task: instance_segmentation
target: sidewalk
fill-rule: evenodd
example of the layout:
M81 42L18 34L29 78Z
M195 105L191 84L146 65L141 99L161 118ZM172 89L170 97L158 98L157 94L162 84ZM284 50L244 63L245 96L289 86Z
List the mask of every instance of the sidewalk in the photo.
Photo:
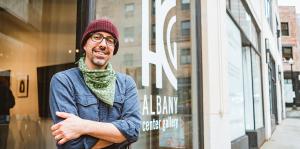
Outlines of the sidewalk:
M287 110L287 117L279 126L278 124L271 138L268 142L265 142L261 149L300 149L300 111L295 111Z

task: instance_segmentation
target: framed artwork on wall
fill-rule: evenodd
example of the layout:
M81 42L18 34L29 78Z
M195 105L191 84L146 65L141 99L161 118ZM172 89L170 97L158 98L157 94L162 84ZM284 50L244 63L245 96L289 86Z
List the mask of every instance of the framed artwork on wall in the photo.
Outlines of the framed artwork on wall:
M27 98L28 96L29 80L29 75L21 75L17 76L17 97L20 98Z

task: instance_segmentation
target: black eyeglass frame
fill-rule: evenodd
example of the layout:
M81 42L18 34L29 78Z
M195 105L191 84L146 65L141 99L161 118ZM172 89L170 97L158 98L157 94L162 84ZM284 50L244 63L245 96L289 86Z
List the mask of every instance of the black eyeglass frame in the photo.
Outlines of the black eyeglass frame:
M103 40L104 38L106 43L106 44L111 46L113 46L111 45L116 46L118 42L118 40L112 36L107 36L106 38L103 34L99 33L92 33L91 32L90 37L93 42L101 43ZM91 37L96 34L100 34L102 36L99 36L103 38L102 39L98 41L96 41ZM108 44L108 42L107 42L109 38L112 38L114 42L112 43L114 44Z

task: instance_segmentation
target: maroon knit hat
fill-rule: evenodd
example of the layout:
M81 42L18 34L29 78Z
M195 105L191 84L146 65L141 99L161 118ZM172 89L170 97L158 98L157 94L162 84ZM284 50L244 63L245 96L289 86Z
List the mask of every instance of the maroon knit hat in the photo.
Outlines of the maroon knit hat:
M114 51L114 56L117 52L119 47L119 33L116 27L109 19L103 18L101 19L95 20L90 23L87 27L82 37L81 43L81 47L83 50L83 47L88 39L92 34L93 33L102 31L105 32L110 33L113 37L117 39L117 40Z

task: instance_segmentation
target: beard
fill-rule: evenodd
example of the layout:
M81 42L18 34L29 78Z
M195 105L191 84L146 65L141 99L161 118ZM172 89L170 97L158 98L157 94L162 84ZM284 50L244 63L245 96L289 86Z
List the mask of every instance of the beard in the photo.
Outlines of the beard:
M100 67L101 67L105 66L107 62L106 61L105 59L100 59L96 57L93 56L92 59L92 63L97 66ZM93 55L96 54L96 51L93 47L92 51ZM107 53L102 52L105 54Z
M106 65L106 61L104 59L92 58L92 62L94 65L102 67L102 66Z

